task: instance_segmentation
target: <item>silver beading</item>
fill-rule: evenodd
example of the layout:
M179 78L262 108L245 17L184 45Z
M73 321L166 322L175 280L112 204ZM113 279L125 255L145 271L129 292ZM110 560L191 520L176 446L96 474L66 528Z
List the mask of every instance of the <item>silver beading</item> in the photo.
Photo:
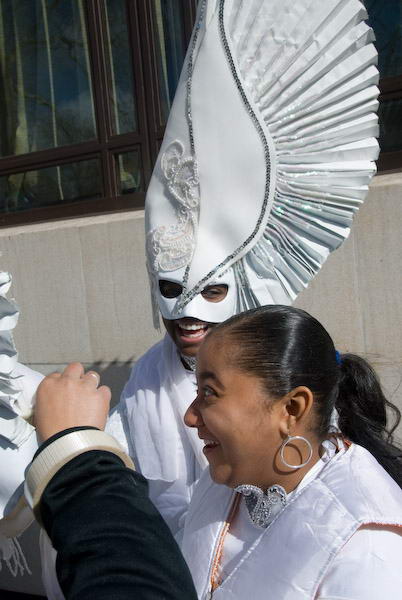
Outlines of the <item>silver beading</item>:
M195 155L191 105L191 96L193 65L193 58L205 12L206 0L202 0L197 25L195 26L190 46L189 58L187 68L187 93L186 98L191 157L184 158L184 145L178 140L173 141L166 149L161 159L161 168L167 182L167 188L180 205L177 211L177 225L161 226L150 232L147 237L147 249L150 267L155 272L160 271L173 271L189 265L194 251L195 243L195 232L198 220L199 201L200 197L198 171L198 167ZM187 268L184 279L183 285L185 289L188 272Z
M234 259L242 253L245 247L249 245L260 232L261 226L267 212L271 210L273 199L273 194L270 195L271 177L272 150L267 139L268 131L264 130L249 100L245 89L241 81L235 61L230 48L224 20L225 0L220 0L219 5L219 27L223 48L234 80L246 110L255 127L260 138L264 152L265 160L265 186L264 197L260 213L253 231L241 245L221 263L219 264L205 276L190 290L186 291L187 285L187 279L184 280L184 286L185 290L181 296L179 302L179 312L202 290L210 279L218 272L227 265L230 266ZM191 93L191 78L192 72L189 68L189 78L190 86L188 90L189 97ZM188 101L191 107L191 97Z
M245 497L245 501L249 516L253 524L264 529L271 523L274 518L286 504L287 500L287 495L285 489L279 485L274 485L267 489L266 494L258 487L246 484L235 487L235 491L239 492Z
M179 205L176 212L177 224L168 226L162 225L149 232L147 239L147 250L153 271L174 271L184 267L190 262L195 246L195 230L198 216L199 198L199 182L196 158L192 157L184 157L184 146L180 141L176 140L168 146L161 159L161 168L165 178L168 189Z
M197 358L195 357L190 357L185 355L181 355L182 362L184 362L186 367L188 367L188 370L195 372L196 370L197 362Z

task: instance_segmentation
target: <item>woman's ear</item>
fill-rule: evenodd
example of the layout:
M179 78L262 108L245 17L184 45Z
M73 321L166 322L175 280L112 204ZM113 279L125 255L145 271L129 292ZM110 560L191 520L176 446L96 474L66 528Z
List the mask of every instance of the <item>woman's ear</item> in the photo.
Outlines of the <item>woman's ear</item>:
M298 425L305 422L309 414L310 414L313 402L313 394L309 388L304 386L299 386L290 391L282 400L282 417L280 425L281 432L285 437L293 433Z

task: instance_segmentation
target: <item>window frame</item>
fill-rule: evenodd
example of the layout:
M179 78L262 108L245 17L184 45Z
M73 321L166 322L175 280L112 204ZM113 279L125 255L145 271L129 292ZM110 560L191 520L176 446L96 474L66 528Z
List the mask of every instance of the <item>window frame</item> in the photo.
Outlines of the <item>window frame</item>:
M62 203L19 212L0 213L0 227L7 227L16 225L100 214L125 210L138 210L144 207L145 191L124 194L120 195L116 155L140 149L144 190L147 186L163 137L165 128L159 125L162 112L161 108L156 50L157 34L153 4L150 0L125 0L138 124L138 131L117 135L113 134L113 124L110 104L103 90L110 89L111 77L105 55L107 31L106 27L107 19L105 0L84 0L93 92L98 136L95 140L28 153L0 158L0 177L94 158L99 159L102 176L103 198ZM379 101L384 102L393 99L402 99L402 76L382 78L379 83L380 92ZM197 0L179 0L183 17L183 33L186 46L190 40L197 9ZM377 164L379 174L402 170L402 150L391 152L381 152Z
M380 93L379 99L380 103L389 100L402 99L402 75L398 76L380 79L379 85ZM402 150L386 152L381 152L377 161L377 168L378 172L383 174L386 173L401 171L402 169Z
M129 43L132 64L137 117L137 131L114 135L110 101L104 91L111 88L111 75L105 54L107 34L107 17L105 0L84 0L84 4L96 122L97 126L97 139L80 143L0 158L0 177L94 158L100 161L103 191L102 198L62 203L28 210L0 214L0 227L7 227L16 225L100 214L125 210L138 210L144 207L145 191L120 194L117 160L117 155L139 149L143 176L142 189L146 189L165 129L156 125L160 107L155 46L156 34L152 3L148 0L125 0ZM183 34L186 47L190 38L196 11L197 0L179 0L183 16Z

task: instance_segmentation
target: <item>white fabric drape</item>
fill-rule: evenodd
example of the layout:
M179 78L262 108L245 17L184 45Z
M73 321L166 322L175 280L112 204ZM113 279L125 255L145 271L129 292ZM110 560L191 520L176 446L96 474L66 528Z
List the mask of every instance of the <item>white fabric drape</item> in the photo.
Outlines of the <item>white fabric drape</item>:
M207 463L206 459L202 452L203 443L198 437L196 430L188 428L183 423L184 413L196 395L195 378L194 374L183 367L176 347L167 334L163 341L151 348L136 364L122 394L121 401L111 414L106 430L116 438L135 461L137 470L149 480L149 495L175 535L179 532L181 519L187 510L194 486Z

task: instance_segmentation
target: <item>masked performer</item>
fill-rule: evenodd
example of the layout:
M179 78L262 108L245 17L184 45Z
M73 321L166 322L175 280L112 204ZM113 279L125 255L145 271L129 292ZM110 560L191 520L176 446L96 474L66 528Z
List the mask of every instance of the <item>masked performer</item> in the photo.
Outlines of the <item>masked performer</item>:
M134 458L140 472L150 480L150 495L174 533L178 531L181 516L185 513L195 483L206 463L196 432L184 428L182 418L195 393L194 362L201 343L214 325L241 311L264 304L290 304L314 276L328 256L348 235L354 214L365 197L377 157L377 60L372 31L365 23L366 12L359 0L301 1L282 0L241 2L237 0L201 0L196 24L158 158L146 197L147 259L156 325L160 311L167 331L164 340L149 350L136 364L108 427Z

